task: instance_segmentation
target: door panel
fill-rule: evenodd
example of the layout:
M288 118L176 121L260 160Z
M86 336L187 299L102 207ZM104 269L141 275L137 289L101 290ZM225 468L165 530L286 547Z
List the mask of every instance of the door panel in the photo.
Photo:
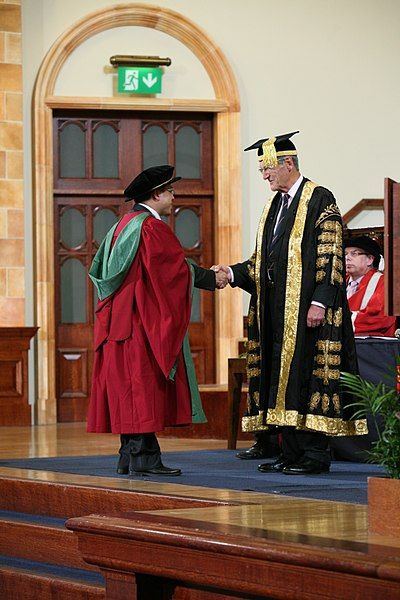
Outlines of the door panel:
M172 114L137 113L131 114L108 111L95 112L85 111L54 112L55 250L55 269L57 338L58 421L85 420L93 359L92 347L94 311L97 300L95 291L87 276L87 271L102 240L109 229L131 207L131 203L124 203L123 190L140 170L159 164L176 164L176 174L183 178L174 185L175 190L174 211L166 220L181 241L187 257L202 266L209 267L213 262L212 117L208 115ZM215 377L214 320L214 298L212 293L195 290L189 335L199 383L212 383Z

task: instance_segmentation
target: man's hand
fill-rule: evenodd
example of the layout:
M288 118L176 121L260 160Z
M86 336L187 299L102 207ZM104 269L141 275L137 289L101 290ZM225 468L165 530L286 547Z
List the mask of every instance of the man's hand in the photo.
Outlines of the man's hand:
M228 268L226 266L222 265L214 265L210 268L215 272L216 280L216 286L218 289L222 289L226 287L230 280L230 272Z
M307 326L314 328L320 326L325 316L325 308L315 305L311 304L307 316Z

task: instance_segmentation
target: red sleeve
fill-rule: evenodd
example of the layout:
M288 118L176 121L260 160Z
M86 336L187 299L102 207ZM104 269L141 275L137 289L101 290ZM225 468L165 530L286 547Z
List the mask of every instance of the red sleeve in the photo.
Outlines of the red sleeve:
M182 348L183 340L189 324L191 308L191 274L182 248L176 236L164 222L156 219L147 219L142 226L141 241L138 252L138 279L136 284L135 299L139 317L142 323L153 354L163 373L167 378L178 356Z

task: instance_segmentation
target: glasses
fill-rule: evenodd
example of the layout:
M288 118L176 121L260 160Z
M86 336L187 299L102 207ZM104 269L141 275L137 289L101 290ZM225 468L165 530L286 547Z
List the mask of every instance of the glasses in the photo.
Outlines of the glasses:
M345 252L345 257L349 256L353 257L357 257L358 256L363 255L367 256L368 254L367 253L355 250L347 252Z

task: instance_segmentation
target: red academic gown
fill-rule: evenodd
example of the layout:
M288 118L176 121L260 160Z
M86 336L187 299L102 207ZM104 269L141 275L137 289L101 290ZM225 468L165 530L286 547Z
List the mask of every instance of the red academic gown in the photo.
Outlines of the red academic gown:
M379 271L372 269L362 277L357 290L348 300L349 307L352 312L352 318L355 335L366 336L385 336L389 337L393 336L396 328L396 318L384 314L384 275L382 274L377 283L373 293L365 308L360 309L365 294L366 294L368 285L373 275Z
M169 426L186 425L192 422L190 391L183 358L182 345L189 323L191 308L191 274L181 246L175 235L163 221L150 217L143 222L138 251L120 288L109 297L99 302L96 310L95 335L95 353L91 397L89 405L87 431L92 432L109 432L121 434L157 432ZM135 212L123 217L114 234L114 241L128 221L140 213ZM169 373L177 363L174 380L169 379Z

